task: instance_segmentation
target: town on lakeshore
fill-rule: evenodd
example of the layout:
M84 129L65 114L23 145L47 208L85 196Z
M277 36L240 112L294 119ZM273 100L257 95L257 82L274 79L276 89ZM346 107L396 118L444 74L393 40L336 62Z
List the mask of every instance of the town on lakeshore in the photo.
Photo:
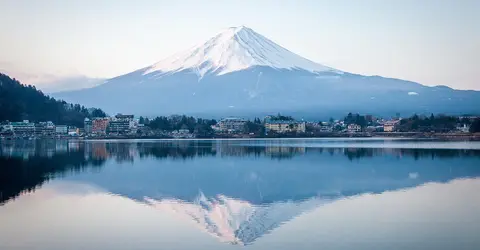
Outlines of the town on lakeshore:
M153 118L139 117L137 118L133 115L120 114L110 117L85 118L83 127L72 126L45 121L33 122L28 120L18 121L5 121L0 123L0 140L56 138L66 139L71 138L81 139L150 138L188 139L195 138L272 138L295 137L372 137L376 136L389 137L431 137L479 139L480 116L458 116L436 115L424 116L416 115L406 118L401 118L399 114L393 118L387 119L376 117L372 115L362 115L350 113L342 119L335 119L331 118L327 121L311 121L297 120L292 117L279 114L251 120L237 117L229 117L218 120L197 118L181 115L164 116Z

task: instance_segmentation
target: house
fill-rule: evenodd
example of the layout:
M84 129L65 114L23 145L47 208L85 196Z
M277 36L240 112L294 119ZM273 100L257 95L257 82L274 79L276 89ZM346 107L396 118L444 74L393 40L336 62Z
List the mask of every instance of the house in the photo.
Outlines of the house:
M357 124L349 124L347 127L347 132L351 133L355 133L363 131L362 130L361 126Z
M466 124L463 124L463 126L459 124L458 126L457 124L456 130L463 133L467 133L470 132L470 126Z
M386 121L383 125L383 131L386 132L393 132L395 131L397 126L399 122L399 120L395 120L391 121Z
M333 127L330 123L326 122L321 122L320 125L319 132L324 133L329 133L333 132Z
M292 120L266 120L265 125L266 133L270 132L268 131L273 131L277 133L297 132L301 133L305 133L306 129L306 123L304 122L300 122Z

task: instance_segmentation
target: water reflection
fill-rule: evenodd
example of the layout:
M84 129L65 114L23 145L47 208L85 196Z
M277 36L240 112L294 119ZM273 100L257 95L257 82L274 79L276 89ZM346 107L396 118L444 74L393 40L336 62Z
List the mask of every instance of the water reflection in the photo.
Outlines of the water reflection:
M4 204L24 193L33 191L48 181L56 179L100 187L104 190L151 206L164 213L170 213L193 222L198 227L224 242L247 245L282 225L304 213L326 204L350 197L368 193L377 193L414 187L431 182L447 182L459 178L476 177L480 176L480 150L452 149L424 149L420 147L403 148L399 147L377 148L356 146L344 147L342 143L335 147L312 147L312 141L132 141L125 142L105 141L84 142L79 141L15 141L0 144L0 201Z

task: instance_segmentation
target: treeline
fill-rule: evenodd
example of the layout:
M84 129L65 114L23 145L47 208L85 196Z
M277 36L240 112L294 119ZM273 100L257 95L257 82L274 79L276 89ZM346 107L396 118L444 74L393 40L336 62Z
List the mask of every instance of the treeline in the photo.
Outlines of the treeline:
M360 127L364 127L368 125L368 123L365 116L359 114L355 114L349 113L344 119L344 123L348 125L351 124L356 124L362 126Z
M436 115L431 114L430 116L424 116L414 115L409 118L405 118L400 121L398 128L399 131L404 132L412 131L417 132L448 132L456 129L457 126L465 124L470 126L470 132L480 132L480 119L461 118L453 116L441 115Z
M13 79L6 75L0 73L0 121L17 121L28 120L36 122L43 121L51 121L57 124L73 125L78 126L83 126L83 122L86 117L90 118L95 117L104 117L107 115L101 109L91 108L89 109L78 104L71 104L49 97L33 86L29 85L24 85L15 79Z
M145 125L153 130L174 131L174 130L187 129L191 132L195 132L199 137L206 136L204 137L211 136L214 132L211 126L216 124L218 122L214 119L210 119L196 118L191 116L181 115L175 115L167 117L165 116L160 116L152 119L141 117L139 119L139 123Z
M259 118L256 118L252 121L250 121L250 120L245 123L244 132L249 134L252 133L258 136L266 134L265 133L265 127L262 122Z

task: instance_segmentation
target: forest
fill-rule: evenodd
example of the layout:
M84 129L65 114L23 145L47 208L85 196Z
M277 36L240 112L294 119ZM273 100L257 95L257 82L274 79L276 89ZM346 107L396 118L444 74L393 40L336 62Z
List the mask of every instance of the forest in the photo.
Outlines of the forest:
M71 104L61 100L57 100L46 95L31 85L25 85L14 79L4 74L0 73L0 122L9 121L18 121L27 120L35 122L46 121L51 121L56 124L62 124L83 127L83 122L85 118L100 117L104 117L107 115L101 109L95 108L87 108L78 104Z

